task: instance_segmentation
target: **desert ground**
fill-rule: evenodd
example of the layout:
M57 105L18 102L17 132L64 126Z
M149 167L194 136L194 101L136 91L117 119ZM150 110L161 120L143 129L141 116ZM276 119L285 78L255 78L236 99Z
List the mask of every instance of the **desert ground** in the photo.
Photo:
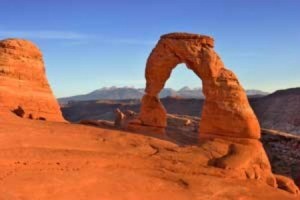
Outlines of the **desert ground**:
M0 180L1 184L0 191L0 199L8 200L13 199L134 199L164 199L168 198L177 199L243 199L247 200L256 199L298 199L300 197L285 191L271 187L257 180L243 180L227 177L229 171L207 166L207 161L214 152L210 152L214 147L214 143L203 145L180 146L168 138L134 133L59 122L39 121L19 118L13 114L8 115L7 112L1 111L0 148Z

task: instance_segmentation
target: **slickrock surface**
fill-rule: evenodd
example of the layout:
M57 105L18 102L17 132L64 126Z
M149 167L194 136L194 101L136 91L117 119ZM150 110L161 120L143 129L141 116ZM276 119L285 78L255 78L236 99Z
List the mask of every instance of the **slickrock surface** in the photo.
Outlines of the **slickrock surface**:
M44 64L42 54L38 48L32 43L30 41L18 39L9 39L0 41L0 106L8 109L14 112L21 117L53 121L64 121L58 104L51 90L46 77Z
M217 168L207 163L227 153L229 143L225 140L212 140L203 144L188 146L180 146L173 142L168 141L168 137L155 138L155 136L136 134L120 131L97 128L81 125L33 120L19 118L8 111L4 112L0 110L0 199L18 200L23 199L39 200L48 199L87 199L91 200L95 199L121 199L140 200L144 199L205 200L224 200L241 199L254 200L258 199L271 200L297 200L299 196L270 186L264 183L259 176L248 179L238 170Z
M189 69L193 70L196 75L202 80L203 86L203 92L206 98L202 112L200 131L201 135L215 135L229 137L247 138L256 139L260 138L260 127L257 119L253 111L250 106L245 92L234 73L230 70L226 69L222 61L213 48L214 44L214 40L210 37L201 35L184 33L170 33L162 36L155 47L152 51L147 61L145 74L146 78L146 85L145 94L142 100L142 104L140 114L140 120L142 125L147 126L157 127L162 129L166 127L166 112L158 97L159 92L162 90L172 71L178 64L185 63ZM136 126L134 123L132 126Z
M262 129L262 135L261 140L266 151L268 157L270 161L273 173L283 175L292 178L300 188L300 145L300 136L290 134L268 129ZM198 129L198 125L200 121L200 117L194 117L185 115L181 115L167 114L167 123L166 134L169 138L171 140L181 145L194 145L198 144L199 138ZM83 120L79 123L83 124L107 128L111 128L116 129L116 127L112 121L100 120ZM130 111L134 115L138 114Z

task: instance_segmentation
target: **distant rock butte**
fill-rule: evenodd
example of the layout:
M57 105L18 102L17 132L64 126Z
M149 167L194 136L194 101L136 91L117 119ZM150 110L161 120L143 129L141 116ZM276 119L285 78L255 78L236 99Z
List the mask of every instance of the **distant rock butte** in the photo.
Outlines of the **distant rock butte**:
M128 122L124 128L131 131L144 132L150 132L163 134L167 125L167 114L165 109L158 96L170 76L173 69L180 63L185 63L202 81L205 98L199 129L200 135L200 142L203 147L207 146L211 140L220 140L224 145L223 147L218 145L214 147L215 151L220 152L221 148L226 148L224 153L208 161L208 165L238 173L246 179L258 179L267 184L273 187L285 188L292 193L299 193L296 185L289 179L279 178L272 173L270 164L265 151L260 141L258 140L261 136L259 123L249 103L245 92L234 73L226 68L218 55L213 49L214 41L211 37L193 34L183 33L170 33L162 36L148 58L145 71L146 83L145 94L142 99L140 112L137 118Z
M257 116L260 120L260 123L262 127L270 129L278 130L289 133L300 134L300 88L289 88L291 89L281 90L277 91L269 95L259 99L254 99L250 101Z
M0 41L0 108L8 109L14 112L21 117L35 119L54 121L64 121L58 104L52 92L46 77L44 64L42 54L38 48L30 41L19 39L8 39Z

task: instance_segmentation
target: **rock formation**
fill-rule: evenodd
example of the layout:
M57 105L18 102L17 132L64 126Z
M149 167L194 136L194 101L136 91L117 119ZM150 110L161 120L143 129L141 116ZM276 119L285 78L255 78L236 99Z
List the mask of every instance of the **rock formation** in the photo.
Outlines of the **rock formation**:
M273 187L279 187L294 193L298 193L298 189L291 179L278 177L272 173L270 163L262 145L258 139L260 138L260 127L257 119L249 103L245 92L234 73L226 68L217 53L213 50L214 44L213 38L201 35L182 33L170 33L162 36L156 46L152 51L147 61L146 68L146 85L145 94L141 103L141 110L138 119L128 123L128 130L135 130L141 132L150 132L163 133L167 125L167 114L165 109L159 99L158 95L163 88L172 71L178 64L183 63L197 75L202 81L205 98L199 129L200 135L200 147L218 153L212 153L208 165L224 169L230 171L231 175L241 178L259 180Z
M142 100L140 116L141 124L147 126L158 127L162 129L166 127L166 112L158 97L159 93L163 88L172 71L178 64L183 63L190 69L202 80L203 86L203 92L206 97L201 118L201 122L200 131L201 135L215 135L233 137L258 139L260 136L260 127L256 117L249 105L246 94L234 73L224 67L224 65L220 58L214 50L214 40L210 37L201 35L182 33L170 33L162 36L150 55L146 65L146 85L145 94Z
M54 121L64 121L58 104L52 92L46 77L44 64L41 51L33 44L29 41L18 39L9 39L0 41L0 106L3 109L8 109L21 117L35 119Z
M120 111L120 109L116 109L115 112L115 118L114 125L117 127L122 127L123 122L125 117L125 114Z

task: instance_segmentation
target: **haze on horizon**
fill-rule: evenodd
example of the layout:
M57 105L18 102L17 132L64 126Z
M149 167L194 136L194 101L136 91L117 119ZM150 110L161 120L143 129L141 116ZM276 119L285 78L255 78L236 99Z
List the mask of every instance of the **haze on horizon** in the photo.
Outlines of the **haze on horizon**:
M57 0L45 1L31 0L27 1L17 0L2 0L0 10L0 39L18 37L31 40L37 44L43 52L49 81L56 96L61 97L87 93L98 88L114 86L121 87L125 86L144 87L144 72L146 60L160 35L171 32L189 32L209 35L215 38L215 48L228 68L235 72L245 89L257 89L269 92L280 89L300 86L300 11L300 1L292 0L254 0L250 1L234 0L222 0L208 1L190 0L140 1L136 0L120 1L98 1L94 0L78 1ZM165 86L176 89L186 86L193 88L201 86L201 81L189 70L182 66L178 66Z

